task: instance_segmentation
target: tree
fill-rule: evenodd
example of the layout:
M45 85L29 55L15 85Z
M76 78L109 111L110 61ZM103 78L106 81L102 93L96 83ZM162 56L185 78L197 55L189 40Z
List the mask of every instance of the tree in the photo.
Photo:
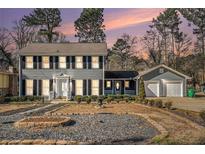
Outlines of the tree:
M137 43L137 38L135 37L133 37L127 34L123 34L120 39L119 37L116 42L113 46L110 52L110 56L107 58L111 61L112 59L115 64L118 65L118 69L121 70L133 70L133 64L135 65L137 61L136 58L132 58L135 56L135 47Z
M105 9L99 8L86 8L88 9L83 9L83 10L80 16L75 22L74 24L76 33L74 37L78 37L79 42L95 42L93 43L105 42L106 36L104 32L105 28L105 25L103 25L104 20L103 17L103 10Z
M16 45L16 46L17 49L21 49L27 46L27 44L32 42L34 38L33 38L35 33L35 29L32 27L27 26L25 22L21 19L22 20L16 21L15 20L13 28L12 32L10 34Z
M0 69L7 69L7 68L9 65L13 65L12 61L11 54L9 51L11 50L12 40L10 36L9 31L5 28L0 28Z
M51 43L53 41L53 37L58 34L55 30L55 28L59 27L62 20L61 18L61 14L59 9L43 8L45 9L38 8L36 9L34 9L33 12L28 15L23 17L23 21L25 21L28 26L38 26L40 27L39 34L43 36L46 36L48 42Z
M197 44L196 44L198 49L201 54L201 57L203 57L201 63L202 61L201 65L203 68L203 73L202 83L205 82L205 50L205 41L204 43L205 37L205 9L203 8L188 8L186 9L179 9L179 10L184 17L190 22L189 25L190 27L192 22L193 26L194 24L193 33L194 34L195 34L197 38Z
M145 99L146 95L145 91L144 82L143 78L140 78L139 87L139 96L141 99Z

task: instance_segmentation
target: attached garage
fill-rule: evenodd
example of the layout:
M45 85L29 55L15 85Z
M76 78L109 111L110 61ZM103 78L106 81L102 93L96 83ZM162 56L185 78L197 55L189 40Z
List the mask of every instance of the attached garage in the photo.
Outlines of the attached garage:
M137 81L137 85L138 89L136 91L138 92L136 93L138 96L139 90L139 83L140 79L143 79L145 88L146 97L182 97L186 96L187 83L188 82L186 81L191 79L191 77L185 75L163 64L161 64L144 72L138 73L140 74L136 77Z

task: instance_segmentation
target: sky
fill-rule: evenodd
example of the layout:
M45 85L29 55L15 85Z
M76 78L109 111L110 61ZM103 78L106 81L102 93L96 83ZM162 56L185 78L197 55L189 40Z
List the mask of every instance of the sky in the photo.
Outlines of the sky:
M153 18L155 18L160 12L164 10L165 9L158 9L160 8L152 9L138 9L140 8L134 9L116 9L106 8L108 9L104 9L104 22L106 30L105 29L107 44L108 42L108 47L112 46L112 45L116 40L118 38L124 33L126 33L135 36L142 36L146 31ZM74 26L74 22L78 17L79 19L80 14L83 10L79 8L69 8L67 9L60 9L61 13L62 21L61 25L57 30L61 32L66 35L68 40L72 42L76 42L77 38L74 37L75 33ZM18 8L20 9L0 9L0 27L5 27L9 29L12 29L13 23L14 21L18 20L24 16L24 15L28 15L33 10L31 9L22 9Z

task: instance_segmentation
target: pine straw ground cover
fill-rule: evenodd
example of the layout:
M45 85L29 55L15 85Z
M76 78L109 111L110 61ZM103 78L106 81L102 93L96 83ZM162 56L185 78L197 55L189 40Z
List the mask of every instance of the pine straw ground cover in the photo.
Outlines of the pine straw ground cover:
M192 122L192 121L178 115L172 113L164 109L160 109L146 106L139 104L129 103L131 104L125 103L119 104L108 104L104 105L104 108L99 108L101 109L94 107L97 105L93 104L72 104L65 107L50 114L55 115L59 115L80 114L85 114L106 113L115 113L117 114L136 113L144 115L149 116L149 118L155 121L160 125L164 127L168 132L168 136L164 138L157 137L153 138L152 143L153 144L205 144L205 127L200 126L196 123Z

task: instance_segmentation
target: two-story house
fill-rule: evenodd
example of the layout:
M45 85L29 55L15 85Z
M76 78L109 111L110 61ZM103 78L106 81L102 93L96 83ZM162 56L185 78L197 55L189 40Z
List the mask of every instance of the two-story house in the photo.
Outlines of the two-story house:
M179 97L186 96L186 81L189 77L164 65L159 65L144 72L146 73L139 73L136 71L110 71L104 70L105 66L105 58L107 55L107 47L106 43L35 43L27 46L19 51L19 96L25 95L44 96L52 99L61 97L69 99L77 95L105 95L114 94L118 95L122 94L133 95L138 95L139 91L139 79L143 77L145 84L145 88L146 96L154 97L167 96L177 96Z

